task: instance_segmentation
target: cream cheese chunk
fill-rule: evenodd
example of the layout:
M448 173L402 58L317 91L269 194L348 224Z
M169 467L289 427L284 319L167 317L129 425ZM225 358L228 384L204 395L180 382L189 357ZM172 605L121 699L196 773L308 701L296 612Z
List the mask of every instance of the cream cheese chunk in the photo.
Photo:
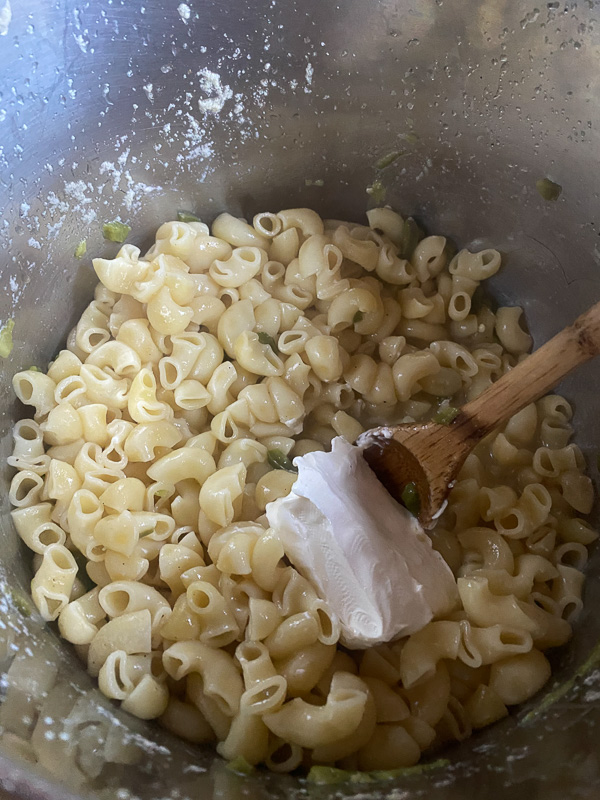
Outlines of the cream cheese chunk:
M411 634L421 629L433 618L450 612L459 603L455 578L444 560L432 547L431 541L415 518L388 493L364 460L361 449L336 436L330 453L313 452L293 460L300 473L291 493L267 505L266 512L269 523L281 539L287 556L294 565L315 587L339 618L341 625L340 642L350 648L364 648Z

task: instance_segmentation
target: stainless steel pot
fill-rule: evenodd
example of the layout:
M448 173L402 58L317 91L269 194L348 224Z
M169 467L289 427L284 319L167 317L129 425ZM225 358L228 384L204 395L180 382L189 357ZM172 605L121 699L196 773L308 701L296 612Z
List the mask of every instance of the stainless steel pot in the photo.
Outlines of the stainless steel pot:
M89 262L72 256L78 241L87 239L88 253L112 255L117 247L102 240L101 223L118 217L132 226L134 243L147 242L157 225L183 207L209 220L224 208L246 216L260 210L307 204L330 216L360 219L376 194L465 246L477 239L502 249L506 265L492 286L497 298L523 304L538 345L600 296L600 203L596 182L600 136L600 11L596 2L512 0L337 0L247 0L243 2L136 0L34 0L24 3L0 1L0 189L2 201L0 323L14 317L14 350L1 364L2 463L9 452L11 423L24 411L12 399L10 377L29 364L46 365L91 296L95 278ZM600 637L598 555L592 559L584 609L572 645L556 655L554 687L516 714L447 752L451 764L384 784L310 789L295 778L272 776L244 780L226 771L210 752L199 751L117 711L101 697L71 651L18 600L31 575L30 561L11 527L6 494L10 471L3 469L1 536L0 661L4 705L0 707L0 786L25 798L206 798L338 796L406 798L566 798L597 797L599 785L600 652L593 650ZM597 363L566 381L561 389L576 404L579 439L595 475L600 432L596 402L600 371ZM546 202L536 190L536 180L547 176L563 188L558 202Z

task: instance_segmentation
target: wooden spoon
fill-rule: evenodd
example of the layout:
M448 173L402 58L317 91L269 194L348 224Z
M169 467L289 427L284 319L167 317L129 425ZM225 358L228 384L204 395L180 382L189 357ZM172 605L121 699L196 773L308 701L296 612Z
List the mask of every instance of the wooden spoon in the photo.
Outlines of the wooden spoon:
M419 519L424 528L430 528L441 511L447 495L467 456L479 441L502 423L547 392L576 367L600 353L600 303L597 303L574 322L521 362L473 400L464 405L452 422L447 425L431 422L423 425L413 424L376 428L363 433L356 442L365 449L363 454L369 465L390 493L399 501L407 484L414 484L420 500Z

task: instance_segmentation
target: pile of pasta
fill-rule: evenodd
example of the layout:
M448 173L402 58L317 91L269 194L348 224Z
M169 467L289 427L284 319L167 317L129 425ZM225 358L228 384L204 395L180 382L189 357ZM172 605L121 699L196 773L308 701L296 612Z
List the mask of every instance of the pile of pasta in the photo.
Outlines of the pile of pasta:
M436 619L412 636L361 652L339 647L339 621L305 578L295 570L264 513L267 503L288 493L296 479L292 458L329 447L335 435L353 441L365 428L390 422L429 420L438 410L474 397L519 361L532 345L517 307L490 308L474 295L481 281L497 272L502 258L494 249L453 253L444 236L423 236L416 224L385 207L368 211L366 225L323 219L307 208L257 214L251 223L222 213L210 228L201 222L165 222L147 254L126 243L114 258L93 260L101 284L47 373L28 369L13 376L16 395L36 412L15 424L10 495L17 532L34 554L31 593L39 612L74 646L103 693L140 718L153 719L192 743L217 742L218 753L282 772L323 764L364 771L414 765L422 754L499 719L542 687L551 671L543 651L567 642L580 602L588 546L598 536L581 516L590 512L594 494L580 449L571 443L570 404L555 394L527 407L470 455L431 538L456 576L461 604L445 619Z

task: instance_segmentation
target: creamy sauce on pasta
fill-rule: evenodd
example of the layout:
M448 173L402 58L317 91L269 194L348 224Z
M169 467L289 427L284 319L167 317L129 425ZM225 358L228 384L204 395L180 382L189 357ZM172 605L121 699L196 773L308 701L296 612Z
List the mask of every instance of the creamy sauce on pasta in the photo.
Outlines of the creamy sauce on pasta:
M294 460L300 472L290 494L269 504L265 510L269 523L278 534L291 561L315 586L341 621L340 643L359 650L420 631L434 616L449 614L459 601L455 578L443 559L432 547L418 520L392 498L363 459L361 449L336 436L330 453L311 453Z

